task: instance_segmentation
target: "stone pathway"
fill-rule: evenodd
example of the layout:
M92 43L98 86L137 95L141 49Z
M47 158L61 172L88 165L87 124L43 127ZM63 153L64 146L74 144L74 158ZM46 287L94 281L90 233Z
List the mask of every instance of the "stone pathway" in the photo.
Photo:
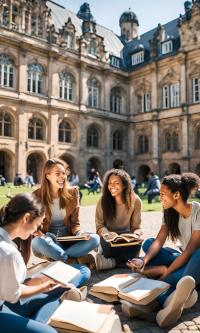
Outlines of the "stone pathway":
M156 313L137 318L130 320L124 316L122 312L120 303L115 304L114 307L120 319L125 333L160 333L164 332L181 333L188 333L190 332L195 333L200 331L200 289L200 287L198 291L199 295L199 298L197 302L194 307L183 311L182 315L180 319L176 324L171 327L164 329L159 328L156 322ZM162 219L162 212L147 212L142 214L142 222L143 238L146 239L152 237L156 237L160 227ZM82 206L80 212L80 216L81 226L84 231L88 231L95 232L95 206ZM91 278L86 284L89 290L94 284L115 274L124 273L128 273L131 271L127 268L123 269L120 268L106 271L101 271L91 270ZM29 266L36 264L42 261L32 255L30 259ZM167 240L165 246L169 246L177 249L178 244L174 244ZM105 303L105 302L90 295L88 296L96 303Z

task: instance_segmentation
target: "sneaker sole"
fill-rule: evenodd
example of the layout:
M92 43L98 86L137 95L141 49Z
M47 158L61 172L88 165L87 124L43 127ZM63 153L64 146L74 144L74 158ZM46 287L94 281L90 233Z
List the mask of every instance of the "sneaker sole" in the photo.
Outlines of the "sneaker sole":
M98 253L97 252L95 259L96 270L102 270L101 267L101 263L100 265L101 261L101 257L99 256L102 256Z
M195 282L193 278L192 277L186 276L179 281L176 288L176 291L172 300L168 306L164 309L158 312L157 317L156 315L156 320L159 327L164 328L168 327L174 324L180 317L184 308L184 304L188 299L191 293L195 287Z

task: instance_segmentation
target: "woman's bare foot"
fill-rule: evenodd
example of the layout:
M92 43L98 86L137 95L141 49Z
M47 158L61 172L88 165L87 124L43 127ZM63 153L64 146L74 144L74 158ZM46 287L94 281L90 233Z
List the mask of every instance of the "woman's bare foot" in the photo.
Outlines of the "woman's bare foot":
M148 278L154 278L162 276L167 268L169 268L165 265L160 265L162 266L145 266L144 270L142 274L144 275Z
M78 264L78 262L77 258L68 257L66 261L64 262L67 264Z

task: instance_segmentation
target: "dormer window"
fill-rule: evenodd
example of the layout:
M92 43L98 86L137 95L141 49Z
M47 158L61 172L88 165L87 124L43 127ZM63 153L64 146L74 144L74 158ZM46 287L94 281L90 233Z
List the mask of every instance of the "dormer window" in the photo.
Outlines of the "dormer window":
M88 54L95 56L96 55L95 48L94 46L90 45L88 45Z
M67 37L67 46L68 48L72 48L72 36L68 34Z
M132 55L132 64L133 66L138 64L144 62L144 51L140 51L142 52L139 52L135 54Z
M118 67L119 69L120 65L120 59L116 57L112 56L111 61L111 65L115 67Z
M166 54L173 51L173 47L172 40L165 42L162 44L162 54Z

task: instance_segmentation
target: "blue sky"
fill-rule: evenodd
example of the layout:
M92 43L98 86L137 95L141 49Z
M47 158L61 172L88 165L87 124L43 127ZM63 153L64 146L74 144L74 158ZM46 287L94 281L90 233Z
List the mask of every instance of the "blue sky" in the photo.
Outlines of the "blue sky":
M53 0L56 2L75 13L77 13L80 7L84 2L88 2L93 16L97 23L104 26L108 28L117 34L120 34L119 19L121 14L129 8L136 13L139 20L139 35L156 27L159 23L164 24L178 17L179 17L180 13L184 15L184 4L185 0L120 0L88 0L90 1L78 0L69 1L63 0Z

